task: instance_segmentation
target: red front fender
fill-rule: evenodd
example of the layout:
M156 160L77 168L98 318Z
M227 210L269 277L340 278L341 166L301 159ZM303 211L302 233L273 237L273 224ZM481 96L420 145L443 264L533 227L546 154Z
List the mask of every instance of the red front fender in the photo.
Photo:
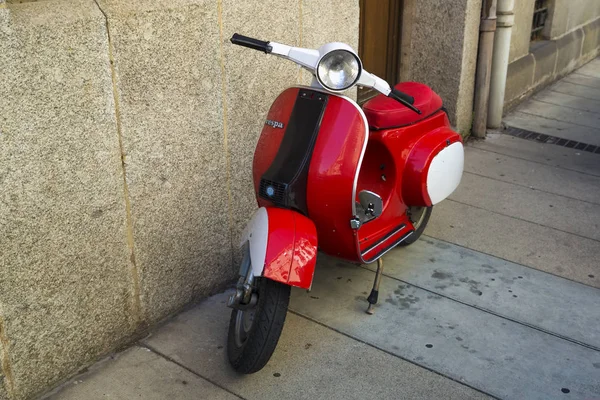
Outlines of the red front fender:
M309 289L312 283L313 276L316 263L317 249L317 234L315 226L311 220L299 213L291 210L273 207L266 207L268 218L268 239L262 276L293 286Z

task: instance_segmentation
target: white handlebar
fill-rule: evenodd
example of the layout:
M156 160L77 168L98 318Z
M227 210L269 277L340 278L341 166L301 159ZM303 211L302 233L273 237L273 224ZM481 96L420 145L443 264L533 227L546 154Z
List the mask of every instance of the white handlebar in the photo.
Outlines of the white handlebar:
M322 54L319 50L309 49L298 47L293 47L274 42L269 42L269 44L272 48L271 53L290 60L310 71L314 76L316 73L316 68L319 60ZM387 96L391 91L389 84L384 80L375 75L363 70L357 82L357 85L368 88L372 88ZM344 45L346 51L350 46Z

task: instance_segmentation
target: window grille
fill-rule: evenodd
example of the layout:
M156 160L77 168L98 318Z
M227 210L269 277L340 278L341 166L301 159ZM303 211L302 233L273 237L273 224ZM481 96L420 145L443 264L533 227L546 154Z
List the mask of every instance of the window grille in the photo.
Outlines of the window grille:
M535 3L533 17L533 21L531 33L531 41L539 40L542 39L542 32L545 26L548 14L548 0L536 0Z

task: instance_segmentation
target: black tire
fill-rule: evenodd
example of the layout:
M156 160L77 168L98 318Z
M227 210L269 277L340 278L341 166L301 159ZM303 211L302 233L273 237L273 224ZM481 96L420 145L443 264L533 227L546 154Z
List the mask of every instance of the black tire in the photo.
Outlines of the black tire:
M228 358L233 368L239 373L250 374L259 371L267 364L275 349L283 328L289 302L291 288L287 285L264 278L256 278L258 297L257 305L253 308L254 316L245 338L241 342L240 337L236 337L236 329L243 329L237 324L239 311L234 309L231 314L228 335ZM239 318L244 319L243 314Z
M425 208L424 214L418 223L415 230L413 234L400 243L399 246L407 246L417 241L423 233L426 227L432 213L433 206ZM411 222L414 222L411 218Z

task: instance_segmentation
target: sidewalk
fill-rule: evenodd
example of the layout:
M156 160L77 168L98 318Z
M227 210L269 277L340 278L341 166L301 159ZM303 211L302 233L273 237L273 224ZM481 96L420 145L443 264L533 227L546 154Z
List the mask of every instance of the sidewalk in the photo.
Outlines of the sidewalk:
M505 119L508 129L467 145L464 177L458 191L435 208L424 238L408 248L393 250L385 256L385 271L375 315L365 315L366 297L374 276L372 267L355 267L321 255L311 293L294 289L284 332L274 356L263 370L251 376L238 376L227 366L225 345L229 312L225 305L227 293L216 295L178 316L137 345L94 366L52 394L51 399L316 399L481 399L493 397L508 399L600 399L600 168L600 59L595 60L527 101Z

